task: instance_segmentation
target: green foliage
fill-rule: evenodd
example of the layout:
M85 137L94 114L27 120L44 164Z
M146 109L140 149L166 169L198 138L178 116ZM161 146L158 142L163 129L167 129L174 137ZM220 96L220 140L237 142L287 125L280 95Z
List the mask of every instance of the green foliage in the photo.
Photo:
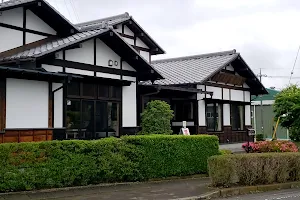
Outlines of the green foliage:
M232 154L232 151L227 149L221 149L220 151L219 149L219 154L222 155Z
M0 192L30 190L59 187L77 186L107 182L142 181L152 178L186 175L207 172L207 157L218 154L218 139L213 136L173 136L151 135L149 136L128 136L120 138L109 138L93 141L57 141L30 143L18 143L4 144L0 145Z
M290 181L300 181L300 153L265 153L263 154L237 154L217 156L213 156L208 159L209 174L211 178L213 186L224 186L226 187L234 185L248 185L265 184L269 184L277 182L282 183Z
M295 85L291 85L283 90L277 95L276 96L274 106L274 111L276 114L276 121L281 115L286 115L285 117L281 117L280 120L280 125L291 130L291 136L290 134L291 139L295 140L296 141L300 141L300 132L298 131L300 128L300 88Z
M142 130L141 134L168 134L166 135L172 134L171 125L171 120L174 116L172 109L171 111L170 105L163 101L157 100L153 100L155 101L148 102L146 109L144 111L141 116L141 124Z
M265 141L264 135L262 134L257 134L255 135L256 141Z

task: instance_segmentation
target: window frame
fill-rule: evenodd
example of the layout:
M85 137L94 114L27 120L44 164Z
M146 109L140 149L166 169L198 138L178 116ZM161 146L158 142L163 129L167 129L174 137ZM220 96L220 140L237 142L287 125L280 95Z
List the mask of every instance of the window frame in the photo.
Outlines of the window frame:
M223 132L224 128L223 115L223 103L217 102L207 102L206 100L205 105L205 114L206 130L208 132ZM220 105L221 109L220 108L221 112L219 115L219 117L221 121L221 128L220 130L216 130L214 126L214 130L210 130L208 129L207 118L207 105L209 104L213 104L214 114L216 113L218 107L216 106L217 104ZM214 115L213 119L214 117L214 125L215 123L217 118Z

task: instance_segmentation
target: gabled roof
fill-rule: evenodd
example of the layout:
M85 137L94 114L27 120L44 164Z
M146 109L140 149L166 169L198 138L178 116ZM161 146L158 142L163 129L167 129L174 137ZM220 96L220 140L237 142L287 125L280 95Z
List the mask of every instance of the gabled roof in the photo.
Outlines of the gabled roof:
M147 45L151 47L155 50L150 53L154 54L162 54L166 52L151 38L151 37L133 18L133 17L129 15L130 14L126 12L126 13L109 17L91 21L77 24L75 25L79 31L93 30L94 29L100 28L106 25L110 26L114 26L122 24L125 24L136 32L143 33L144 36L141 36L140 39Z
M165 79L155 81L154 84L167 85L174 85L197 84L203 84L229 64L231 64L240 75L246 78L246 83L253 89L253 93L257 93L262 94L267 93L264 87L260 82L255 75L236 50L230 50L232 51L227 51L205 54L183 57L174 58L152 61L152 65ZM150 84L148 81L142 84Z
M60 34L64 36L70 35L75 33L78 32L78 31L75 26L50 4L45 0L10 0L2 3L0 3L0 11L3 11L20 7L25 7L29 9L52 27L57 30L60 30Z

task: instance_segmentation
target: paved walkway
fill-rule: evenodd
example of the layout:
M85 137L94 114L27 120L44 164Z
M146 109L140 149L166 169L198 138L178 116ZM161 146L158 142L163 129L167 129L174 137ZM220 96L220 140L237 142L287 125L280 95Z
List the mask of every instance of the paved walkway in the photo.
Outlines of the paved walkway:
M11 194L9 195L0 195L0 200L33 200L44 199L48 200L52 199L59 200L105 200L109 199L118 200L150 200L154 199L156 200L175 199L201 195L214 189L208 188L209 180L207 177L203 178L198 176L185 179L177 179L166 181L151 182L139 183L125 184L115 185L97 186L78 188L71 188L62 190L52 191L54 190Z
M245 152L243 148L242 150L242 144L244 143L237 143L233 144L223 144L219 145L219 148L222 149L226 149L230 150L234 153L241 153Z

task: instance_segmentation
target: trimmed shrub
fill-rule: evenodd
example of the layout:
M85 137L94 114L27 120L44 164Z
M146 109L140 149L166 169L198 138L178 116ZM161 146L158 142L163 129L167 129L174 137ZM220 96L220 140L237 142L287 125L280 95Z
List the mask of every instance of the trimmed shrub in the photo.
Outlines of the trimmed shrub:
M256 141L265 141L264 135L262 134L257 134L255 135Z
M207 157L218 154L218 139L213 136L177 136L152 135L148 136L128 136L119 138L108 138L92 141L57 141L30 143L13 143L0 145L0 192L30 190L48 188L75 186L102 183L107 182L140 181L148 180L150 178L158 178L172 176L188 175L199 173L207 173Z
M263 154L237 154L217 156L213 156L208 159L209 175L214 186L224 186L226 187L239 184L240 185L249 185L278 183L282 183L290 181L300 181L300 153L265 153Z
M165 134L169 135L172 134L171 125L171 120L174 116L173 112L169 104L163 101L158 100L154 100L149 102L148 103L145 110L144 111L141 115L141 124L142 130L139 134L147 135L148 134Z
M259 142L250 142L249 144L251 153L257 153L274 152L298 152L298 148L296 144L292 142L288 141L261 141ZM247 142L242 145L243 146L241 147L245 149L246 152L248 145L248 143Z

